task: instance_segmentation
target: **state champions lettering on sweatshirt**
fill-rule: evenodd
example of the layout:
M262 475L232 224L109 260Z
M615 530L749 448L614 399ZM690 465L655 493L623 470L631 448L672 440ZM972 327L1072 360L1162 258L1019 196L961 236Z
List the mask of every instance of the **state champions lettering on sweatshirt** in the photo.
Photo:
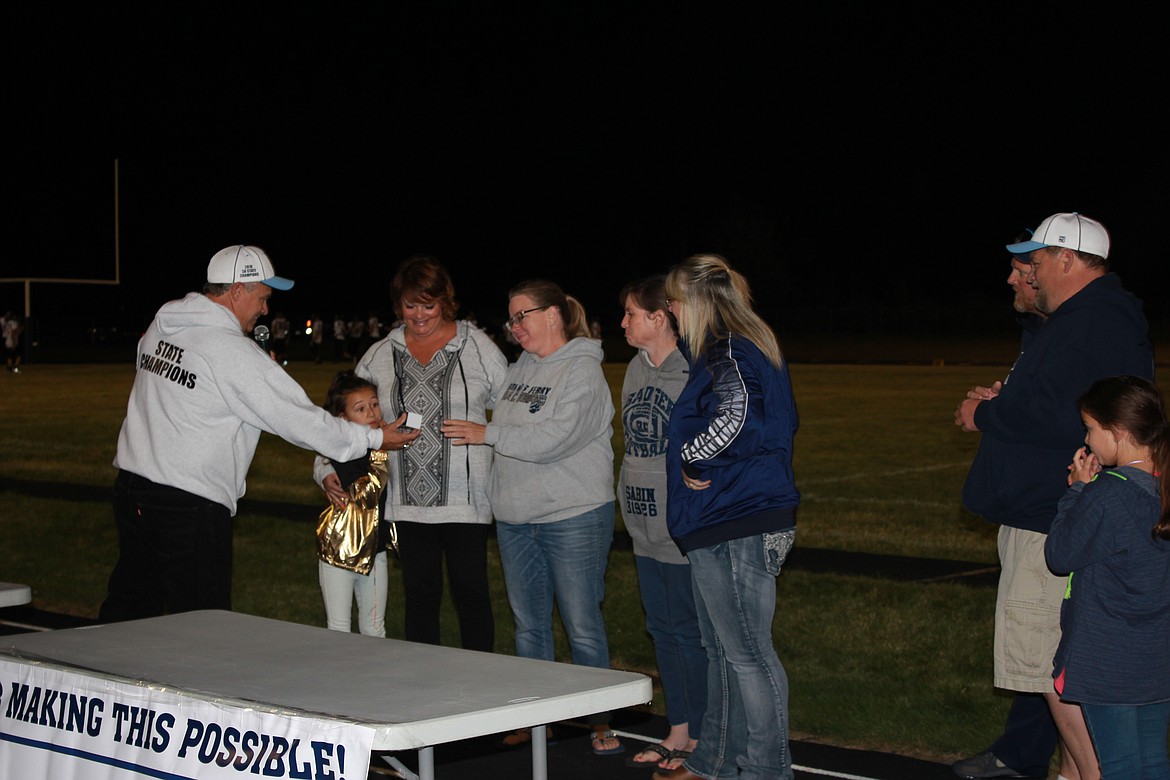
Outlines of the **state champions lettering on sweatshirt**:
M491 482L491 504L496 521L515 524L544 523L571 518L614 500L612 434L614 411L611 393L601 368L602 350L599 341L577 337L544 359L525 352L507 370L503 391L485 431L485 443L495 449Z
M234 314L200 293L192 293L163 305L139 342L135 378L118 441L114 465L159 484L178 488L228 507L233 515L246 488L246 474L254 456L261 430L271 432L294 444L340 461L352 460L381 445L381 431L336 418L312 403L302 388L244 332Z

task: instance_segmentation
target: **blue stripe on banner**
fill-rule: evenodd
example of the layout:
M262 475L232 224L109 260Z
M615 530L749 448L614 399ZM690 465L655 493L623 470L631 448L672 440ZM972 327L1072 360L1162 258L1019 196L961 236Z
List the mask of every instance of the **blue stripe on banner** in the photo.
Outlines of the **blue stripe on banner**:
M120 769L134 772L138 774L163 780L195 780L194 776L182 775L151 768L135 763L78 749L55 745L49 742L20 737L0 731L0 741L6 741L28 747L68 756L94 763L108 765Z

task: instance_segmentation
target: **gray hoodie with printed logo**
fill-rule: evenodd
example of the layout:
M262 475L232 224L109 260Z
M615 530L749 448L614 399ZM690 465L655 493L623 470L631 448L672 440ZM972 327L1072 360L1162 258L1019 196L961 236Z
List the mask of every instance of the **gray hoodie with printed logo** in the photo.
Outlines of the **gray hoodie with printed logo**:
M497 521L514 524L545 523L571 518L614 500L612 434L614 411L611 393L601 368L602 350L599 341L577 337L544 359L527 352L509 367L491 419L485 430L485 443L495 448L491 484L491 505Z

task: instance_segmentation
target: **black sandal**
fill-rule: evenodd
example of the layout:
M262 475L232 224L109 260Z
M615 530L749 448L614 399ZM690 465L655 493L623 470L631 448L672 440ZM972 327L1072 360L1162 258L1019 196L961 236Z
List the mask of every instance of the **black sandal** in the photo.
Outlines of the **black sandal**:
M657 743L648 745L632 757L626 759L625 764L631 767L646 767L659 768L660 763L673 757L674 751L665 747L660 743ZM647 761L640 761L636 758L643 753L652 753L656 754L660 757Z

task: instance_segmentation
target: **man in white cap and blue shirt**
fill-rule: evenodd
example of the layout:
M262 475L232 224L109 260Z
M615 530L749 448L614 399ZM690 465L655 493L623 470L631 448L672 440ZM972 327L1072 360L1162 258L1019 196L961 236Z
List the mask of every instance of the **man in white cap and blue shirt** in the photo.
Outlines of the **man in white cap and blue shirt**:
M338 461L354 460L372 449L398 449L418 436L396 431L405 420L387 422L381 428L358 425L326 413L249 335L266 309L273 290L289 290L295 282L276 275L269 257L259 247L238 245L225 248L211 258L203 291L163 304L138 344L135 378L117 444L114 507L119 539L119 554L99 616L103 623L199 609L231 609L232 522L262 430Z
M1060 614L1067 574L1049 572L1044 555L1044 543L1059 501L1067 487L1067 463L1085 438L1077 401L1095 380L1126 373L1153 380L1153 354L1141 301L1122 288L1119 278L1109 270L1110 237L1102 223L1077 213L1058 213L1044 220L1029 240L1006 246L1010 254L1027 255L1032 269L1027 281L1036 289L1035 309L1047 317L1018 358L1009 378L992 398L972 393L955 410L955 423L964 430L983 433L963 489L964 506L1000 527L998 541L1001 569L996 609L994 645L994 686L1013 692L1044 695L1061 736L1063 776L1099 776L1095 756L1079 706L1061 701L1053 688L1053 660L1060 637ZM951 766L963 778L1047 777L1047 766L1013 766L1002 760L1008 753L1002 737L992 749ZM1027 738L1016 733L1013 742Z

